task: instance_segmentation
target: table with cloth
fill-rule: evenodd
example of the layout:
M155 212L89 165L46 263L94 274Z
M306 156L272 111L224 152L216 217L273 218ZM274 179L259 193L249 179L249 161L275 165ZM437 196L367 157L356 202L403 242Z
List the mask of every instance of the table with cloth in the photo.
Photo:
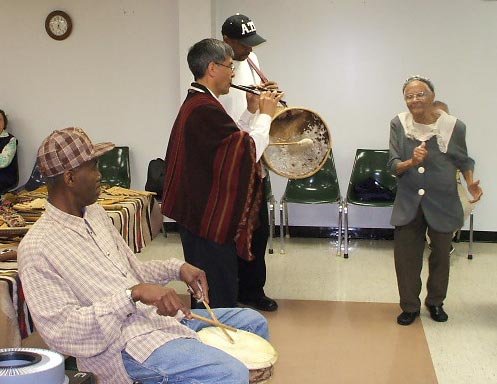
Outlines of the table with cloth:
M154 203L154 192L139 191L118 187L104 187L97 202L104 207L116 228L126 241L132 250L136 253L140 252L152 239L152 212L153 208L157 209ZM11 199L14 211L20 215L25 221L25 231L40 217L43 211L47 196L47 191L46 186L42 186L33 191L22 191L13 196L4 195L4 199ZM4 228L0 227L0 238L5 237L4 233L9 233L14 228Z

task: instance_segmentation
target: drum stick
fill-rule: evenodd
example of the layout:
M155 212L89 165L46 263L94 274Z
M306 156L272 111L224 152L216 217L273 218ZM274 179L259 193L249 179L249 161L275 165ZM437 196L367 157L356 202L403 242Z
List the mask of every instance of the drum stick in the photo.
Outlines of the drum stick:
M202 294L202 302L213 320L218 323L221 324L214 312L210 307L208 303L205 301L204 296L204 292L203 292L201 284L197 281L197 285L199 289ZM224 328L221 328L222 331L229 340L231 344L235 344L233 339L227 332Z
M204 299L203 303L213 320L218 324L221 324L215 314L205 300ZM234 340L228 333L225 328L220 327L220 328L225 335L229 340L231 344L234 344L235 342Z
M270 145L304 145L302 146L312 145L313 141L311 140L313 139L305 138L298 141L290 142L274 142L267 144Z
M217 327L235 332L237 332L237 329L219 322L217 320L217 322L208 318L198 315L193 312L191 312L191 317L197 320L202 321L209 324Z

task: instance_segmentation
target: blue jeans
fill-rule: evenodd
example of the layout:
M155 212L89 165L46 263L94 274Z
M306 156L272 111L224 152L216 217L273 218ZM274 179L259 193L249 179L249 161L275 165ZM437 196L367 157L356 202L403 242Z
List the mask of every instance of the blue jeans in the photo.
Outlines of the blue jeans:
M121 352L125 368L131 378L144 384L234 384L242 384L249 383L249 373L247 368L239 361L219 349L209 346L195 339L179 338L168 342L158 348L142 363L135 360L125 351ZM220 321L230 326L257 334L268 340L268 328L266 319L256 311L244 308L218 308L213 310ZM198 331L210 325L196 320L185 320L181 322L192 330ZM205 317L210 317L206 310L196 309L191 311Z

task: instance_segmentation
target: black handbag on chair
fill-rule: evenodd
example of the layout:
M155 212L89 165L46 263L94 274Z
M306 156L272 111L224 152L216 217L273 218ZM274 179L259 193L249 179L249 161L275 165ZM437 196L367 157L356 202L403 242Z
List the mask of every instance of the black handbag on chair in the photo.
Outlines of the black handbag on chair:
M354 191L357 197L361 201L393 201L395 198L396 192L395 190L391 190L387 187L383 185L377 180L376 180L371 177L369 177L354 186Z
M154 192L158 195L156 195L157 200L162 198L162 194L164 181L165 171L165 162L162 158L157 158L150 161L148 167L147 176L147 180L145 186L145 190L150 192Z

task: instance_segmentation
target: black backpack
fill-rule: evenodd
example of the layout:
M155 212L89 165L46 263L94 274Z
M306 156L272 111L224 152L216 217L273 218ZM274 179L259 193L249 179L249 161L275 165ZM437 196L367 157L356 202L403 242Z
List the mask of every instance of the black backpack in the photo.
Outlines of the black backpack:
M162 158L157 158L150 161L148 167L147 176L147 180L145 186L146 191L154 192L157 194L156 198L161 199L162 195L164 181L165 171L165 162Z

